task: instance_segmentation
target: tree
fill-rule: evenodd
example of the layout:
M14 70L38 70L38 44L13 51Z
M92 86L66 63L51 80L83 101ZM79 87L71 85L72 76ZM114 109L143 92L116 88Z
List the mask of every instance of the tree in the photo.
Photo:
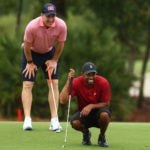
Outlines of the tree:
M17 17L16 21L17 19L16 28L16 33L17 35L20 31L21 17L23 4L23 0L19 0L18 8L17 15L16 19Z
M148 11L149 1L143 2L140 0L127 0L123 1L115 0L107 0L103 1L97 0L75 0L77 1L69 0L60 1L58 0L51 1L56 4L58 15L63 17L66 20L68 28L68 36L63 53L62 52L60 67L60 90L65 82L69 68L72 67L76 70L76 74L79 75L81 70L81 65L86 61L93 61L98 67L98 72L110 81L112 92L112 99L113 119L116 120L123 120L130 109L131 103L128 93L128 90L131 84L134 60L141 54L145 54L149 55L149 46L144 43L147 36L149 23L149 13ZM1 85L5 85L0 87L1 97L0 106L2 114L6 116L15 115L14 108L17 108L21 101L20 95L21 85L20 73L21 51L20 47L22 40L21 36L23 35L25 25L21 26L21 24L28 24L27 20L38 16L41 12L41 6L48 1L45 0L35 1L25 0L27 1L20 0L16 6L16 2L12 0L8 2L3 0L3 3L0 4L0 11L1 23L5 19L7 14L11 13L11 19L7 19L5 24L0 25L1 32L0 35L0 50L1 54L0 65L1 70L0 81ZM45 117L49 116L49 110L47 106L47 95L46 97L47 89L45 88L45 80L42 80L44 75L39 72L37 78L38 82L34 89L33 114L34 116ZM61 106L59 110L62 119L67 115L65 115L66 107ZM71 114L76 108L75 102L72 101ZM145 57L144 68L144 72L146 68L147 57ZM140 47L144 47L147 53L142 52ZM14 24L14 19L17 14L17 24ZM7 10L3 10L7 6L8 9L10 6L14 6ZM18 29L19 34L16 36L15 31ZM128 69L126 65L130 61ZM10 72L14 72L12 76L10 76ZM25 23L21 23L23 19ZM28 3L30 1L30 8ZM19 9L16 8L20 5ZM10 86L14 84L14 87Z
M85 10L82 16L77 14L75 15L71 13L68 16L67 24L68 26L68 39L65 48L64 52L62 53L60 70L61 80L62 82L59 84L64 84L67 76L66 74L71 66L76 70L76 74L80 76L81 68L82 64L86 61L93 61L97 66L99 74L104 76L109 80L112 90L112 99L111 106L113 110L113 114L115 114L113 119L119 120L123 120L126 114L128 108L127 105L127 101L129 102L128 94L128 90L131 82L131 79L128 74L125 66L126 62L125 51L122 51L119 41L113 39L117 35L112 29L108 27L106 28L102 28L102 23L100 20L96 22L96 17L94 13L90 10ZM73 110L74 110L75 101L72 100ZM62 85L59 86L62 87ZM79 24L80 21L80 26Z
M137 106L140 108L142 108L144 99L143 92L144 87L143 89L144 85L144 76L146 71L146 67L148 62L148 59L150 55L150 41L149 43L150 39L150 30L148 33L147 42L147 46L144 59L143 64L143 66L141 72L141 79L140 86L141 84L140 89L139 96Z
M149 8L150 2L148 1L144 3L140 0L128 0L122 1L116 0L94 1L90 0L90 6L95 10L97 17L101 18L104 25L105 26L109 26L113 28L114 28L117 33L117 37L120 41L122 45L122 48L126 51L129 64L129 74L133 75L134 63L136 59L136 56L141 55L141 47L145 47L145 51L143 54L143 63L143 67L141 73L141 81L140 94L139 98L137 102L138 107L142 107L143 88L144 80L144 76L146 68L146 65L148 61L149 52L148 48L149 46L145 41L146 37L149 32L149 24L150 20L149 13Z
M20 66L19 66L21 51L18 51L19 44L17 40L17 39L12 40L11 38L6 35L0 38L0 42L1 48L0 47L1 54L0 69L1 71L0 82L2 86L0 87L1 97L0 106L1 112L1 116L10 117L16 116L16 111L18 106L20 107L21 102L20 93L21 82L20 73Z

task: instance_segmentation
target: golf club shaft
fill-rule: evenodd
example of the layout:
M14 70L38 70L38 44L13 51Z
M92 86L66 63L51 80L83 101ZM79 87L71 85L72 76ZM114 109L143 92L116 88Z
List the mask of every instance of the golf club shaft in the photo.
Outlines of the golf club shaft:
M53 100L55 112L57 117L58 117L57 109L55 95L54 94L54 90L51 76L51 72L52 71L48 70L48 74L50 86L51 87Z
M72 83L73 78L70 79L69 89L69 93L68 106L67 120L66 127L66 129L64 143L64 147L67 139L68 131L69 118L70 110L71 97Z
M69 95L68 107L67 120L66 129L64 142L66 143L67 136L68 134L68 129L69 119L70 107L71 95Z

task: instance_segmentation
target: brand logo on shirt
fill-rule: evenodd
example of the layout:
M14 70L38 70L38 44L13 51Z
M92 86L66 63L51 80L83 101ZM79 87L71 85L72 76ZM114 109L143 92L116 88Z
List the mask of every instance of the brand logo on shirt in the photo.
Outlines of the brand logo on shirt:
M87 96L92 96L90 95L96 96L97 95L95 91L92 95L92 93L87 93Z

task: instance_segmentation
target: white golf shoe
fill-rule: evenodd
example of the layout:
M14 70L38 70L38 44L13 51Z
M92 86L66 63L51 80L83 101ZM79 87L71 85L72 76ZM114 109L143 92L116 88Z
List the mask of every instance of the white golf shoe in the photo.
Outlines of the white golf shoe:
M52 118L50 124L49 130L54 131L58 133L62 131L62 128L59 123L58 118Z
M25 118L23 126L23 130L32 130L32 122L31 118Z

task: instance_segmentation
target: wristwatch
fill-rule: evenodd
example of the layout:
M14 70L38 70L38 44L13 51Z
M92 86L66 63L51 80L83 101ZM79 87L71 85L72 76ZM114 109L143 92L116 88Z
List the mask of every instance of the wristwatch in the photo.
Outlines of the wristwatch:
M27 63L29 64L33 63L33 60L28 60Z

